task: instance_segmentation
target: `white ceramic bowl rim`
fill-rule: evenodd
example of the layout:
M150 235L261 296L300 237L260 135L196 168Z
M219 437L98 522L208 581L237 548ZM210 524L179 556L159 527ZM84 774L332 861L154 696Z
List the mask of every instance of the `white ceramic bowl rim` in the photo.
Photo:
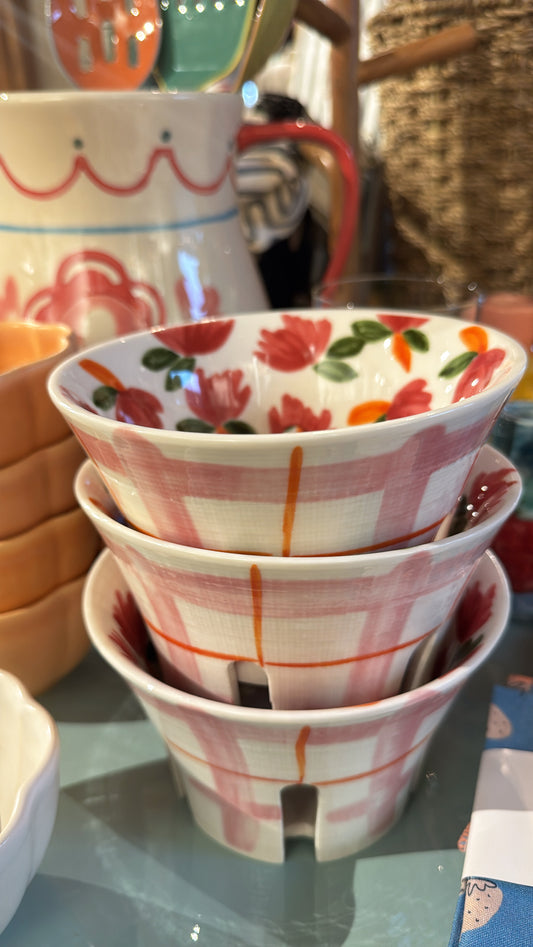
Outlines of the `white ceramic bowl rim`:
M434 554L460 544L467 535L479 541L485 532L493 530L499 519L503 520L516 506L520 497L521 487L520 475L510 460L490 445L484 444L472 469L473 473L481 456L485 453L502 460L517 481L509 486L504 499L480 522L475 522L466 530L425 543L407 547L352 554L339 554L289 557L228 552L178 544L151 536L119 521L85 497L83 485L89 476L96 480L101 488L107 492L97 468L91 460L86 460L79 469L75 479L74 487L79 504L87 511L90 507L90 518L96 523L100 521L115 532L120 542L129 544L131 536L144 547L186 555L193 561L198 559L204 562L222 563L230 561L246 565L261 562L262 566L271 573L278 570L286 570L289 560L292 574L316 569L337 572L342 565L353 565L356 559L358 564L383 563L392 560L396 561L429 551Z
M198 433L156 428L122 422L84 409L65 394L62 379L81 357L93 359L99 352L106 351L142 337L155 338L169 327L157 326L148 330L144 329L91 346L63 361L48 377L48 391L59 410L67 415L71 423L90 420L91 427L101 431L121 429L139 432L149 437L155 445L173 440L184 448L209 448L216 444L219 449L228 451L237 444L241 449L249 440L255 450L271 451L273 445L297 446L304 440L319 445L325 444L333 449L335 443L378 440L382 444L384 430L419 428L461 412L467 427L470 412L477 415L478 408L483 402L501 398L508 392L511 380L515 386L525 370L527 359L526 352L517 341L498 330L490 329L494 339L504 342L514 360L511 373L478 393L452 404L429 410L419 414L385 420L376 425L372 423L314 431L274 433L259 433L251 435L206 432ZM202 320L198 325L219 322L221 318L239 321L258 318L266 313L256 312ZM300 310L282 310L286 314L307 312L318 318L326 313L331 315L345 310ZM429 319L457 326L458 318L428 314ZM354 313L366 311L363 307L349 312ZM274 316L277 311L268 311L267 315ZM389 313L400 312L391 308Z
M0 670L0 685L9 687L17 703L30 707L38 714L41 725L41 730L47 729L47 744L42 740L41 747L44 751L42 757L34 763L32 770L18 788L14 806L7 821L0 828L0 847L3 856L7 846L13 844L20 845L20 839L15 833L18 824L24 820L32 796L39 791L37 782L46 772L55 767L59 756L59 739L55 722L46 709L32 697L24 685L20 682L16 676L4 670Z
M378 719L399 711L408 703L428 698L438 690L450 690L473 672L488 656L499 640L499 634L489 637L459 665L438 678L418 688L378 701L361 705L322 709L300 710L267 710L224 703L186 693L155 678L145 671L110 644L108 634L100 629L95 630L92 622L88 621L87 626L89 635L97 649L124 679L152 699L158 699L169 705L178 706L212 715L214 704L217 708L217 717L230 720L239 720L258 725L328 725L355 722L361 718L365 720ZM103 572L117 575L123 580L109 550L104 550L97 559L88 576L83 595L83 606L85 614L92 607L90 603L94 588ZM505 573L496 556L489 550L484 553L480 563L490 561L503 605L508 611L510 607L510 591ZM477 569L472 575L470 581L475 577Z

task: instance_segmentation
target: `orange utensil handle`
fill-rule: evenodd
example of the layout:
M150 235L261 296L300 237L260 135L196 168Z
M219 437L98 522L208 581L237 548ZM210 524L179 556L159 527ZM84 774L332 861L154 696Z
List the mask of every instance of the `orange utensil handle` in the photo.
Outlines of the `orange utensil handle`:
M79 87L91 89L135 89L144 83L153 69L159 49L161 30L161 19L158 0L135 0L130 7L122 0L87 0L79 7L70 0L50 0L50 25L53 40L60 63L67 74Z

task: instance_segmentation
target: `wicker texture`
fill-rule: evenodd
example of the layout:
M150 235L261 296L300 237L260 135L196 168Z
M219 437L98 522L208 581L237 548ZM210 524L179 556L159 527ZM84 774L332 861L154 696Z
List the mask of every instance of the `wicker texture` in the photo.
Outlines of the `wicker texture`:
M415 251L423 253L430 267L459 282L474 279L485 289L523 289L533 285L533 3L528 0L401 0L389 3L368 25L371 49L375 54L465 20L472 22L481 37L478 47L469 53L443 63L426 66L406 77L384 80L380 86L381 131L384 168L396 229Z

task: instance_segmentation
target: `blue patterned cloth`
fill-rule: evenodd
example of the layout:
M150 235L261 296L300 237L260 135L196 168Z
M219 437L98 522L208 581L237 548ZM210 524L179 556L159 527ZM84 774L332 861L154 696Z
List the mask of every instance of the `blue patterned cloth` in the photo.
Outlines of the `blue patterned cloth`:
M533 947L533 886L514 882L501 878L463 877L448 947ZM496 686L493 692L488 721L485 751L504 749L528 753L533 752L533 680L517 676L509 681L510 686ZM488 772L482 761L475 802L481 799L480 808L484 807L483 798L497 798L492 787L483 786L483 776ZM533 837L524 840L524 850L531 853L529 861L533 863ZM520 812L521 793L516 792L516 802L510 806ZM475 844L474 827L471 826L467 847Z

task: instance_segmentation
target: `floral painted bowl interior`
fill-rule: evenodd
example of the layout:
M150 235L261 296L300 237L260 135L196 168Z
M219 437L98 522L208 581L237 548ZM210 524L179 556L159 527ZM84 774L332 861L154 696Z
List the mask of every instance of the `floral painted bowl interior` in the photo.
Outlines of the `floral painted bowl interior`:
M413 545L431 540L454 505L501 408L525 370L526 354L519 344L498 332L448 317L340 310L310 310L299 313L266 312L149 330L108 341L68 360L48 378L49 394L95 464L121 512L134 528L168 541L215 550L279 556L342 554Z
M353 854L383 835L402 814L432 736L464 683L487 658L504 633L511 605L506 575L490 551L484 554L462 597L451 636L453 669L419 688L370 705L309 711L266 711L259 707L238 707L189 695L160 681L144 626L127 586L109 551L104 552L91 570L84 594L84 612L90 637L99 653L127 682L166 743L178 789L186 795L197 823L222 845L252 857L273 862L284 861L284 837L297 834L313 838L317 860L324 861Z
M275 434L292 431L309 432L394 420L447 407L522 374L526 356L518 344L495 330L446 317L370 310L332 310L324 311L261 313L151 330L95 347L80 356L61 380L66 397L104 416L138 425L192 433Z

